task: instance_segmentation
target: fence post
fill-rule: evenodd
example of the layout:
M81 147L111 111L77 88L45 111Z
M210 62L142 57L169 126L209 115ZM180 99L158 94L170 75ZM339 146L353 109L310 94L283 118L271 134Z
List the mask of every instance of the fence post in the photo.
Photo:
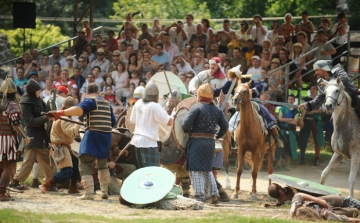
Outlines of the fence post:
M290 67L289 63L287 63L285 69L285 86L284 90L285 89L284 91L285 95L284 102L287 102L288 95L288 91L289 75L289 67Z

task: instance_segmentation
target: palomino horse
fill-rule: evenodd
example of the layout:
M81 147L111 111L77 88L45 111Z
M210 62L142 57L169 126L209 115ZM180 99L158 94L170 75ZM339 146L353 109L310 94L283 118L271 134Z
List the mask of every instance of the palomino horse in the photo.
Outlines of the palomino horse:
M351 167L349 177L350 191L349 195L353 197L354 186L360 160L360 141L358 136L360 131L360 121L351 105L351 99L339 78L328 81L322 80L321 86L324 87L325 99L325 104L327 112L332 112L334 131L332 136L331 143L334 153L327 167L323 171L321 175L320 183L324 184L326 178L330 171L337 167L344 158L351 158Z
M252 92L250 88L251 84L251 81L243 85L239 79L233 99L235 106L240 107L240 121L236 136L238 144L238 158L237 177L235 190L231 198L238 198L238 193L240 189L240 180L244 159L251 165L252 169L251 176L252 174L252 186L250 192L251 199L256 199L256 181L258 172L261 167L264 156L266 151L269 150L267 154L268 174L273 174L273 161L276 147L274 139L271 137L270 147L269 144L268 137L264 135L256 111L253 110L252 102L250 101ZM269 179L269 185L271 182Z

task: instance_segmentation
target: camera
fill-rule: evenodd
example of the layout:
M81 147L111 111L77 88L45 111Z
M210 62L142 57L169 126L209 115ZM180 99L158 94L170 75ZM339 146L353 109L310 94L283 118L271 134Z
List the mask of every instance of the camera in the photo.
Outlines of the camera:
M32 63L33 68L34 67L37 67L37 64L36 63Z

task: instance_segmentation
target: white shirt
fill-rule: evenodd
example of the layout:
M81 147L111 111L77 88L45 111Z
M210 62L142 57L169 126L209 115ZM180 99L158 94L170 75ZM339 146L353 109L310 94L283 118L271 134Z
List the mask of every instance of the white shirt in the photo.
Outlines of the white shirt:
M182 50L185 45L186 41L184 41L182 36L183 34L181 31L178 35L177 30L177 28L175 27L171 27L169 31L170 39L172 43L178 46L179 50ZM185 30L184 31L186 36L188 37L188 36Z
M211 77L210 70L205 70L201 72L193 78L191 80L189 83L189 92L196 92L197 88L201 85L199 84L203 82L208 82L207 79L209 76L211 80L210 82L211 86L215 88L219 88L223 86L227 80L226 78L220 79L211 79Z
M192 36L192 34L196 33L196 25L194 23L191 25L189 27L187 23L184 24L184 28L185 32L189 35L187 36L190 37ZM191 38L187 38L186 43L188 44L190 39Z
M133 50L138 50L138 43L139 41L133 38L132 37L131 41L126 41L126 39L122 39L119 43L119 50L122 42L126 42L128 45L131 44L133 45Z
M253 36L251 38L254 40L254 44L258 46L262 46L263 39L264 40L267 36L267 31L268 33L267 27L263 25L262 27L264 28L266 32L264 36L264 33L263 35L260 27L259 28L255 26L253 26L250 34ZM255 43L256 38L257 40Z
M192 71L192 69L189 63L185 62L183 63L185 63L183 67L182 67L180 63L176 64L177 68L179 72L178 76L180 76L182 74Z
M171 65L174 61L174 58L179 55L179 50L178 46L172 43L171 44L171 45L168 50L166 50L166 46L164 44L164 48L163 51L168 53L169 57L169 62Z
M333 38L341 36L340 37L340 38L335 41L335 43L341 44L347 41L347 34L349 31L349 27L350 29L349 25L346 24L346 34L342 35L340 33L340 29ZM332 34L334 34L338 28L339 23L336 23L333 28L332 30Z
M257 81L258 80L261 78L261 65L259 68L255 68L253 67L249 68L249 71L248 69L247 74L252 74L252 79Z
M159 141L158 133L159 129L159 125L166 126L170 119L171 118L161 106L160 104L153 102L144 103L142 99L139 99L135 104L132 110L130 117L130 121L135 124L135 129L133 133L134 135L130 143L136 147L150 148L148 147L157 147L157 141Z

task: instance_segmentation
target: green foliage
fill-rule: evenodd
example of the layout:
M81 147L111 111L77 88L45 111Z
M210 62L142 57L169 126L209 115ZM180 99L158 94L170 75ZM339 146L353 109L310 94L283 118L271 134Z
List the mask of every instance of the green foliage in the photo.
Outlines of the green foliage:
M36 20L36 29L25 29L26 40L25 45L25 50L27 51L31 48L30 43L32 46L32 48L42 49L51 45L65 40L71 38L68 36L62 36L60 27L56 26L52 26L46 34L46 32L50 24L46 25L42 24L40 20ZM17 56L21 56L23 52L24 44L23 29L10 29L8 30L0 29L0 32L6 34L11 45L11 52ZM67 47L67 44L64 44L59 47L62 49Z
M141 11L146 19L152 19L153 17L157 17L160 19L176 19L180 19L184 20L185 16L189 13L193 14L194 18L200 19L203 18L211 18L210 12L205 2L201 3L197 2L193 0L177 1L155 0L154 1L138 0L119 0L113 4L114 15L108 16L113 19L124 19L127 13L137 11Z

